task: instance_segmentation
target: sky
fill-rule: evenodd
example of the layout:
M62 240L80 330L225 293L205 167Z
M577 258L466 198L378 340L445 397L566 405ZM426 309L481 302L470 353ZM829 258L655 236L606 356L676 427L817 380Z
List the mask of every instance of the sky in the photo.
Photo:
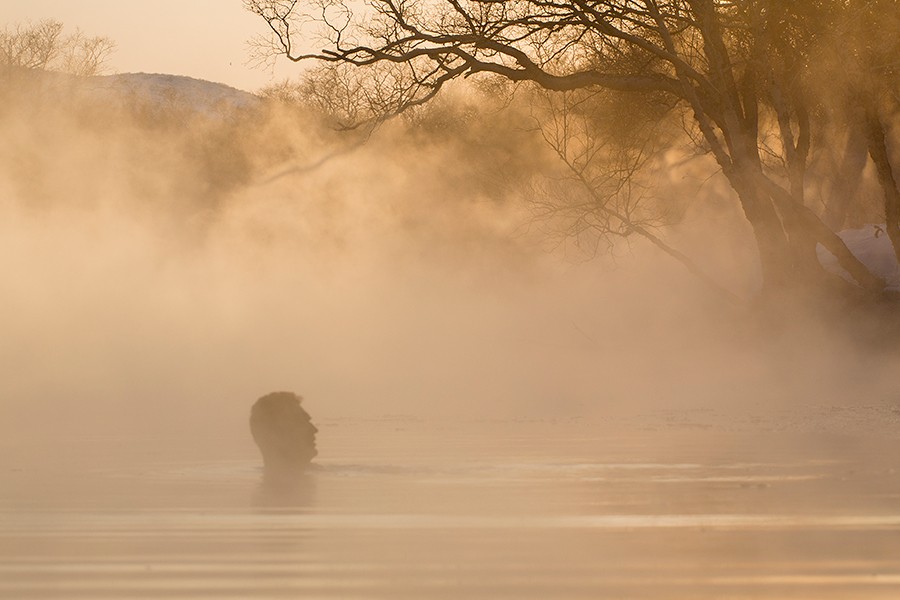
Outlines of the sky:
M265 31L265 23L244 9L241 0L155 0L151 2L123 2L119 0L1 0L0 5L0 27L50 18L62 22L68 32L78 29L91 36L105 36L114 40L117 46L108 66L111 73L143 72L182 75L223 83L246 91L256 91L274 78L281 79L291 74L293 65L286 65L274 75L271 71L247 65L249 53L247 45L249 39Z

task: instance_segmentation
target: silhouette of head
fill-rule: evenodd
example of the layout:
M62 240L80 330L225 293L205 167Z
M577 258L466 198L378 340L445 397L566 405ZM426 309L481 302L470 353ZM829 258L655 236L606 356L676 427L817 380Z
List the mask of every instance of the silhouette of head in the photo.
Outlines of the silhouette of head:
M250 427L253 438L262 453L266 476L280 476L302 471L317 454L315 436L318 430L312 423L309 415L301 406L302 397L290 392L275 392L262 397L255 402L252 408L250 418Z

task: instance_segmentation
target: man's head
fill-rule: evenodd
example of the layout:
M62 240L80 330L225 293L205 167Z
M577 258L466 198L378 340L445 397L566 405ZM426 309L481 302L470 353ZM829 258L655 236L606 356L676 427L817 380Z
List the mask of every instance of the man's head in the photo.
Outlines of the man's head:
M275 392L262 397L256 401L251 410L250 423L251 433L262 454L265 468L267 474L278 474L294 472L304 469L317 454L315 436L318 430L311 422L310 416L301 406L301 398L292 392Z

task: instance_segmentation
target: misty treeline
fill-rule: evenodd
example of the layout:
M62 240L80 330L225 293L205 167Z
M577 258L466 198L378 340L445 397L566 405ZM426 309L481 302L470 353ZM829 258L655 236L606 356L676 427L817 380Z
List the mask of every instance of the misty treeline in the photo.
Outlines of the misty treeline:
M448 260L488 246L509 258L521 247L523 218L511 216L511 197L527 192L529 177L546 170L542 144L534 133L517 126L524 115L503 111L489 95L449 95L382 128L375 141L362 131L341 131L333 116L294 83L274 84L255 95L208 82L161 75L87 75L83 71L22 62L4 72L0 95L0 129L6 142L0 147L0 188L5 202L35 213L73 209L86 216L95 210L110 210L201 239L230 214L269 210L270 216L246 217L244 234L266 242L282 211L298 215L298 231L281 233L333 248L354 243L353 224L367 217L350 214L370 210L369 231L391 228L409 243L422 244L417 250L444 254ZM59 39L54 21L53 36L36 35L50 24L6 27L42 48L49 39ZM402 158L412 152L423 152L413 169ZM361 182L356 173L375 172L377 179ZM371 196L360 200L362 188Z
M6 198L32 211L60 208L82 210L120 206L149 218L200 224L229 193L253 179L254 150L264 146L254 133L266 134L270 128L252 126L256 116L251 110L241 111L229 104L210 107L173 83L154 86L126 76L106 75L107 63L115 48L115 41L103 36L90 37L78 30L68 33L63 23L51 19L21 24L7 24L0 32L0 127L6 143L0 148L0 184ZM272 160L271 152L259 152L259 161Z
M26 209L36 211L56 209L94 209L112 205L127 206L152 217L198 214L210 209L229 192L249 178L249 157L234 136L241 128L240 120L210 119L174 98L152 98L103 78L83 78L54 73L20 71L0 93L0 123L6 142L0 152L0 182L9 192L5 195Z
M531 0L394 0L299 2L295 0L245 0L245 6L269 25L255 46L260 60L278 56L313 63L304 76L306 95L324 106L344 129L380 121L430 102L453 81L466 80L515 98L527 107L540 134L567 169L569 177L554 179L536 205L544 214L565 217L568 237L589 236L601 246L621 236L642 235L704 276L693 260L665 243L655 226L677 221L684 210L669 187L678 172L702 180L724 179L755 239L765 292L802 287L826 290L830 295L850 291L836 276L825 274L816 255L818 244L831 252L859 289L871 297L883 297L886 283L850 252L836 231L868 221L880 224L900 257L900 194L892 168L898 105L900 6L891 0L852 1L844 0L627 0L546 2ZM714 202L721 189L698 187L698 196Z

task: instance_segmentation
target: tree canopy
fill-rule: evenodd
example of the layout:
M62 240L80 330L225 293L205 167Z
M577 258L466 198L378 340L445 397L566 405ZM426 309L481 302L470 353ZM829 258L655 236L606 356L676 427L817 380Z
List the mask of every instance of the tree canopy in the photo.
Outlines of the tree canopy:
M645 112L645 120L680 114L696 150L711 155L733 189L755 236L766 289L827 281L815 255L818 243L830 251L861 289L878 296L885 284L851 253L836 232L823 221L823 212L809 196L810 164L819 147L829 143L828 131L859 132L876 167L884 194L883 216L895 248L900 248L900 198L889 160L889 123L895 111L897 85L895 73L900 56L893 34L900 11L895 3L881 0L865 3L831 0L373 0L362 2L345 0L245 0L246 7L264 19L270 32L261 47L271 55L282 55L293 61L314 60L332 66L331 72L358 66L367 76L354 92L377 102L379 113L395 113L430 100L451 80L483 74L533 85L550 92L604 90L632 96L665 109Z

